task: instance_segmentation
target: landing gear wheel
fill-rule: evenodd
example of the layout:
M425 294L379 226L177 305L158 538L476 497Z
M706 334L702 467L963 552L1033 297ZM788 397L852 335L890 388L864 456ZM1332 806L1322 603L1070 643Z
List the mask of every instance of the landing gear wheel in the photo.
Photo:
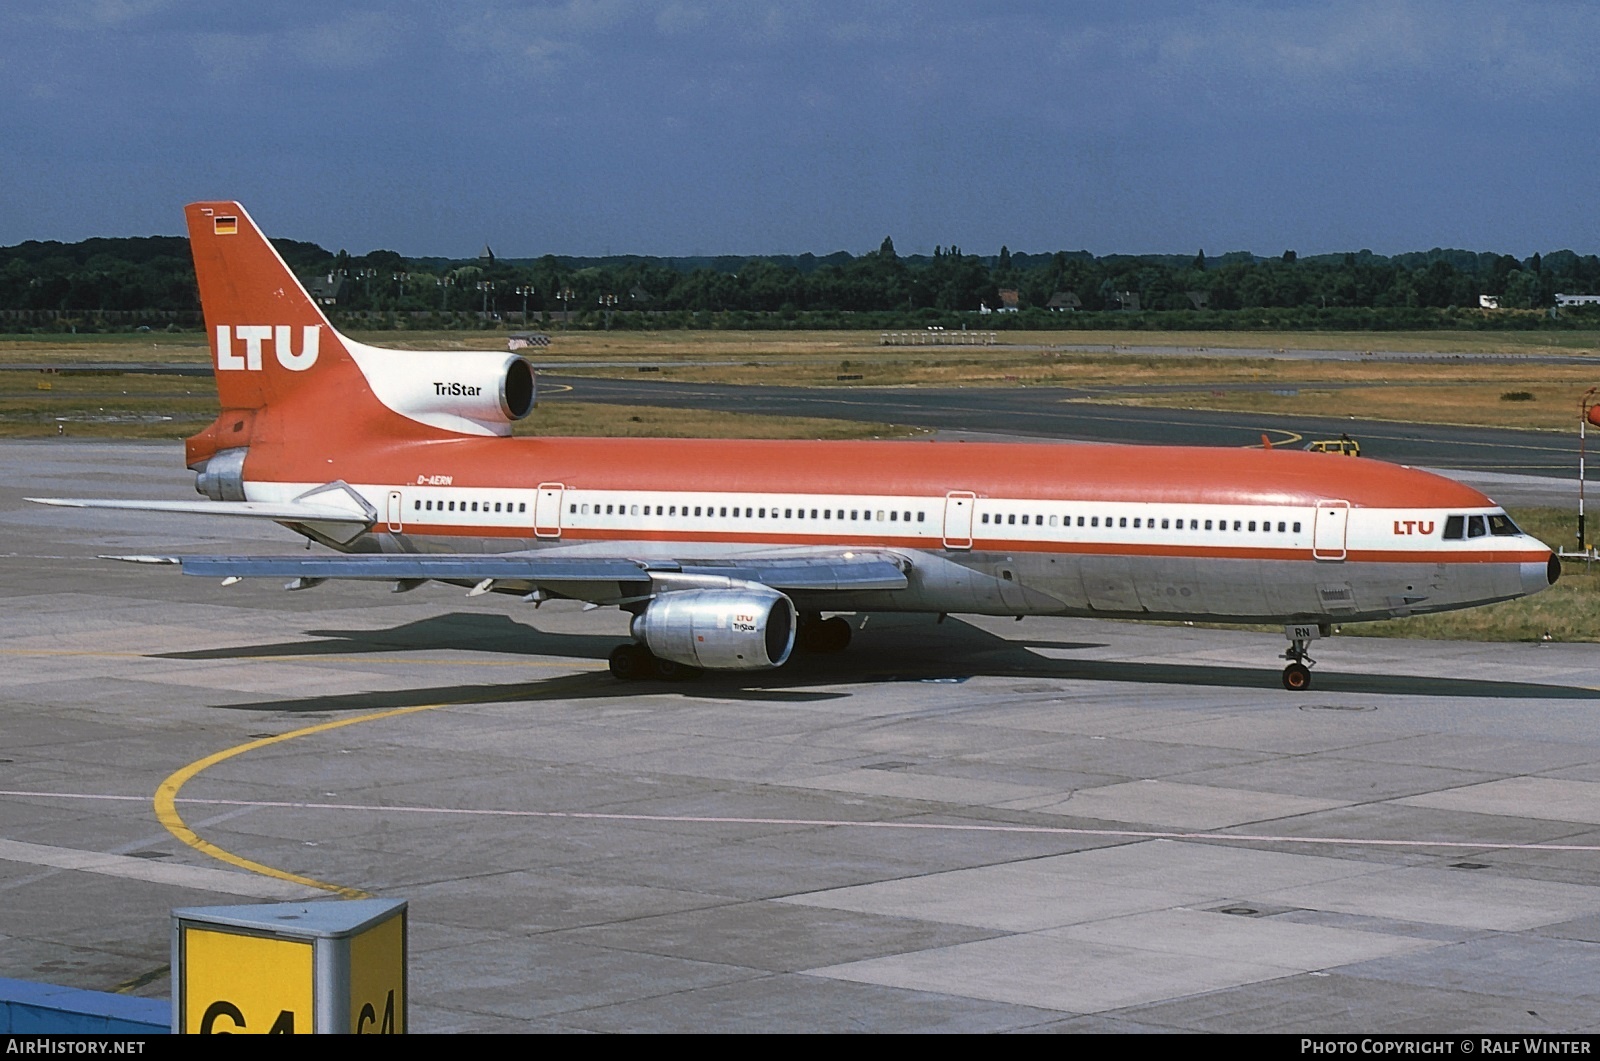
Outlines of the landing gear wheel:
M642 645L635 643L628 643L617 646L611 653L609 659L610 672L616 678L623 681L633 681L642 679L649 675L654 658Z
M1287 690L1296 692L1303 691L1309 688L1311 684L1311 671L1303 664L1294 661L1286 667L1282 675L1283 685Z

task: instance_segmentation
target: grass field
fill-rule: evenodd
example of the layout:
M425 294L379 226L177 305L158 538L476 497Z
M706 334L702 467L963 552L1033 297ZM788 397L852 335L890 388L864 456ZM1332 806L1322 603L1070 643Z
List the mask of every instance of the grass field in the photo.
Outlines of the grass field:
M1101 391L1086 399L1104 403L1563 430L1573 427L1582 393L1600 381L1600 365L1587 357L1600 348L1599 333L1151 333L1005 332L995 347L882 347L878 332L675 332L557 333L553 346L532 358L558 372L636 377L635 361L662 364L658 378L683 381L834 386L1067 386ZM79 433L152 438L210 418L184 398L200 395L200 379L175 390L132 374L97 387L59 378L55 395L32 393L41 380L3 372L6 364L142 362L205 363L209 353L200 334L148 335L0 338L0 436L55 431L48 410L59 409L66 394L92 395L94 404L68 411L84 424ZM1331 361L1203 355L1221 348L1370 350L1375 346L1402 353L1571 354L1571 363ZM406 348L504 349L502 332L382 332L362 336L369 341ZM1127 349L1131 345L1203 351L1197 356L1178 357ZM718 434L734 433L736 420L716 428L714 415L704 414L705 430ZM595 359L627 362L614 368L576 367ZM178 422L165 428L140 417L174 415ZM795 424L798 437L817 437L818 425ZM613 421L622 433L637 433L632 419ZM767 438L774 429L747 424ZM693 429L680 421L672 431Z

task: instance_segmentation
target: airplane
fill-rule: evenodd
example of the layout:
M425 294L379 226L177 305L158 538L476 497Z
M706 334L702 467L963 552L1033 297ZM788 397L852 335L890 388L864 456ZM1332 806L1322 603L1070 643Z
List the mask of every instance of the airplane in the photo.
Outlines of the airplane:
M1559 560L1484 494L1442 476L1374 460L1270 449L906 441L762 441L512 437L513 425L534 412L537 381L527 361L509 352L384 350L337 332L238 202L191 203L185 211L222 413L185 444L200 500L28 499L63 506L235 516L276 522L333 552L275 556L132 556L113 559L176 565L186 574L224 578L280 577L299 590L333 579L384 580L403 592L432 581L539 602L560 597L629 611L631 639L609 655L616 678L682 680L707 670L748 671L784 666L794 652L843 651L853 628L839 613L896 612L1282 624L1288 644L1282 685L1293 692L1311 687L1311 643L1338 624L1472 607L1542 591L1559 578Z

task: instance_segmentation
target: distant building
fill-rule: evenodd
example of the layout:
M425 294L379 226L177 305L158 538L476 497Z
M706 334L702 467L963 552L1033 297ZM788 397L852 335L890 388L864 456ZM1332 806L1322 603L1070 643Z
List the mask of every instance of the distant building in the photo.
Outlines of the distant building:
M1130 291L1116 291L1109 296L1107 303L1107 309L1118 309L1130 312L1139 312L1141 308L1139 293Z
M1018 312L1020 298L1018 289L1000 289L998 293L1000 302L998 312Z
M323 306L336 306L343 295L346 287L346 280L344 276L330 273L324 276L312 277L305 281L307 292L316 303Z
M1057 291L1051 298L1047 304L1047 309L1056 312L1076 312L1082 308L1081 298L1074 292Z
M1498 310L1500 307L1499 296L1484 294L1480 294L1479 299L1479 304L1481 309Z
M479 260L491 263L495 262L495 256L490 246L485 244L479 256Z
M1210 301L1210 292L1201 290L1191 290L1185 292L1186 297L1188 298L1194 310L1199 311L1209 310Z
M640 285L635 285L629 290L628 297L631 305L641 309L647 309L654 301L654 296Z
M1570 306L1579 306L1600 305L1600 295L1588 294L1566 294L1558 293L1554 296L1557 307Z

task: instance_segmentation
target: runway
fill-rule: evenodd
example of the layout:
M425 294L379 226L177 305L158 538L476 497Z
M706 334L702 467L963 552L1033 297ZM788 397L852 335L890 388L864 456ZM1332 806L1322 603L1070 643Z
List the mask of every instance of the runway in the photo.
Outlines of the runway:
M541 378L573 389L544 391L540 401L565 400L723 410L779 416L813 416L895 423L918 427L1114 443L1214 446L1259 446L1264 433L1279 445L1303 445L1307 439L1336 438L1345 431L1361 440L1364 456L1415 466L1574 479L1577 472L1576 436L1558 433L1459 426L1108 405L1088 401L1109 390L1051 387L994 388L742 386L541 374Z
M1320 644L1317 690L1295 696L1278 687L1277 635L1071 620L944 622L871 615L847 654L750 677L621 687L604 673L604 656L625 634L617 611L473 598L437 585L401 595L352 584L286 594L273 582L231 586L92 559L101 552L280 551L297 542L276 528L24 506L24 494L189 497L180 446L66 441L0 443L0 671L0 975L164 998L171 907L366 893L410 900L414 1031L880 1031L1587 1032L1600 1021L1600 656L1592 645L1424 643L1341 637Z

